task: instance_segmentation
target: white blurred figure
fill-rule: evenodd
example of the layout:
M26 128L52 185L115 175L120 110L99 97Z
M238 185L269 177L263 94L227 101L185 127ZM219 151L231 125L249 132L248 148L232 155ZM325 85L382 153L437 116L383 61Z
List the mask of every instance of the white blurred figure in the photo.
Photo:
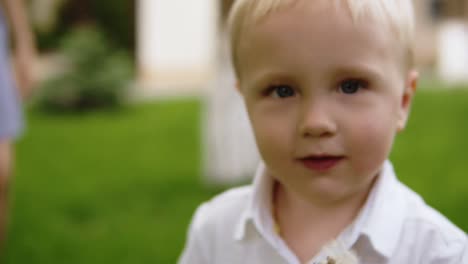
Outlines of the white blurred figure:
M138 92L147 97L157 97L207 94L203 116L202 134L203 148L203 179L207 184L224 185L237 183L251 179L259 160L251 129L243 105L243 101L236 90L234 77L230 66L226 37L218 35L220 22L220 1L216 0L195 1L175 0L139 0L137 4L138 32L138 49L137 56L139 71L139 81L143 89Z
M253 134L242 99L236 88L236 82L230 60L230 55L228 54L227 39L223 34L220 38L219 61L218 73L212 88L211 94L208 96L204 116L203 132L204 142L204 170L205 180L208 184L223 185L237 184L243 182L250 181L258 165L260 158L256 146Z
M440 26L438 37L438 72L442 80L443 80L449 83L468 83L468 26L464 21L458 20L452 20L444 23Z

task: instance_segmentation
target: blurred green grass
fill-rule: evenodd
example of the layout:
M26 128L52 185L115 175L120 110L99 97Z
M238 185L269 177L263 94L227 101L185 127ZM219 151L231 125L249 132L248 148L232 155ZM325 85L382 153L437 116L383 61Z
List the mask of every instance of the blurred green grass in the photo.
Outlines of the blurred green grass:
M102 112L95 114L50 116L33 112L29 113L28 132L17 146L17 171L14 181L11 204L12 208L6 263L90 263L174 263L185 240L186 228L194 209L200 201L208 199L216 191L204 189L199 182L200 160L199 132L200 104L196 101L182 101L141 105L115 112Z
M222 190L205 188L200 181L201 162L200 129L202 106L197 99L149 103L128 107L120 111L75 115L51 116L33 111L29 112L27 132L17 145L17 169L11 194L11 216L6 258L1 263L59 264L88 263L175 263L184 243L188 223L196 205ZM397 139L392 158L400 178L412 188L423 195L427 202L441 211L464 230L468 230L468 213L464 202L468 200L467 156L464 151L468 148L468 123L465 118L468 113L468 90L421 90L416 98L408 128Z
M426 89L420 89L416 95L410 119L407 128L397 137L391 158L399 178L414 190L422 195L426 202L441 212L466 232L468 231L468 208L466 204L468 200L468 157L467 153L468 147L468 89L464 88L458 89L451 89L445 86L446 90Z

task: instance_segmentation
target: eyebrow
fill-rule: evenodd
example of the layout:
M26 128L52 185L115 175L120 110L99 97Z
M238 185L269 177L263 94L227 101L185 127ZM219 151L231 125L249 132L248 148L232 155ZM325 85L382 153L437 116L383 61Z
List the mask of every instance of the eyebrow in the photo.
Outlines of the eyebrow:
M385 75L382 69L372 65L355 63L357 64L351 64L335 66L331 65L328 71L330 77L342 75L363 75L368 78L375 80L382 80ZM276 71L264 70L257 74L255 78L249 80L247 83L256 87L267 82L269 80L274 79L274 82L293 82L295 77L291 77L291 73L283 71Z
M256 77L248 80L247 84L253 85L255 87L264 84L268 82L275 82L273 83L279 82L277 83L284 82L289 82L294 80L292 79L294 78L290 77L290 74L284 71L276 71L264 70L257 74L256 73ZM273 79L274 81L271 80Z
M332 72L333 76L340 75L350 74L357 75L365 75L371 78L372 79L378 80L382 79L385 75L381 68L372 65L364 64L351 64L347 65L342 65L334 67L333 68Z

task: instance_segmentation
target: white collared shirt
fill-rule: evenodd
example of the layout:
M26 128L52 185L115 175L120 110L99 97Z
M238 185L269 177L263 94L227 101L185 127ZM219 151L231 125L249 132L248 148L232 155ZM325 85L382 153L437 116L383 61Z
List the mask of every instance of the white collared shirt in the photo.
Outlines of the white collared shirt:
M352 224L342 232L338 239L347 249L351 249L358 255L359 263L368 264L468 264L468 244L467 235L439 213L424 203L420 197L396 179L392 165L387 161L365 204ZM229 190L203 204L197 209L190 226L187 243L178 264L232 264L237 263L300 264L299 260L275 231L274 224L271 214L271 202L273 179L266 174L262 164L257 172L253 185ZM317 263L326 259L327 255L322 249L308 264Z

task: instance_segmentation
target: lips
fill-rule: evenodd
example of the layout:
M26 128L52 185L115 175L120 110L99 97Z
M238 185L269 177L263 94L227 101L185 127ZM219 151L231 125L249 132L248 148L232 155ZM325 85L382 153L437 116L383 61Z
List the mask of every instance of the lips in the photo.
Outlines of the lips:
M322 155L318 156L309 156L304 158L300 158L299 161L307 168L314 171L319 172L325 172L331 169L340 163L344 158L344 156L335 156Z

